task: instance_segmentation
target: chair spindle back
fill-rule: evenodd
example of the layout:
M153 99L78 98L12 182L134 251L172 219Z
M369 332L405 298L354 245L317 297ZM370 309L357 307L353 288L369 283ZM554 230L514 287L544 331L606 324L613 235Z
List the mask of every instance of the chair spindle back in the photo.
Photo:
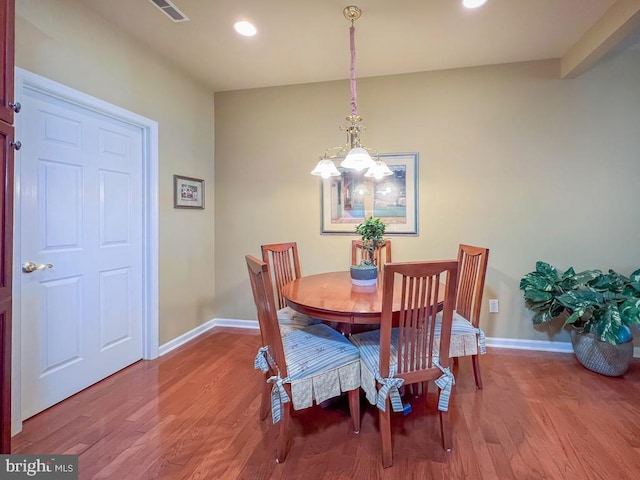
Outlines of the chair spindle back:
M391 240L385 240L378 249L374 250L374 260L379 272L383 273L385 264L392 262L391 249ZM363 259L367 259L368 253L363 244L362 240L352 240L352 250L351 259L352 265L359 265Z
M274 301L274 296L270 273L266 263L251 255L246 255L245 257L262 338L263 346L269 347L269 353L277 365L275 367L270 365L274 374L278 374L278 368L282 378L287 377L287 372L284 353L284 349Z
M277 308L281 309L286 306L286 302L281 292L283 286L288 283L301 276L301 270L297 246L297 242L285 242L287 243L266 244L261 246L263 261L268 265L271 272L273 284L275 288L275 296Z
M478 247L462 244L460 243L458 253L459 271L459 280L456 304L456 312L471 322L474 327L479 328L480 314L489 253L489 248Z
M390 263L385 266L381 328L380 361L380 371L383 378L388 377L390 356L394 303L399 310L398 317L398 367L395 376L404 378L406 383L414 383L435 378L440 375L440 370L433 364L434 356L438 356L441 367L447 367L449 360L449 346L453 313L455 303L457 283L458 262L454 260L440 261ZM439 344L435 342L435 329L436 315L442 306L443 316ZM440 301L442 287L444 294L442 304Z

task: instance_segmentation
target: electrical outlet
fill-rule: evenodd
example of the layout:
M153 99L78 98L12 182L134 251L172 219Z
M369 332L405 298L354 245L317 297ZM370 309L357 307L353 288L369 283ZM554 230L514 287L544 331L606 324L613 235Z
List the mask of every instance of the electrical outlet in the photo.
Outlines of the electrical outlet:
M498 299L490 299L489 302L489 312L492 313L498 313L499 311L499 303Z

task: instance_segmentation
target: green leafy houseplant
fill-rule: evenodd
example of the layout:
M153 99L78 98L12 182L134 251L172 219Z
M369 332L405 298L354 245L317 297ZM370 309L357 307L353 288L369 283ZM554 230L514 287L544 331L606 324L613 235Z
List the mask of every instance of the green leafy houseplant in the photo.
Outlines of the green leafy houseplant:
M375 263L375 252L384 242L383 236L386 229L386 225L381 219L370 216L356 227L356 231L361 237L364 250L360 264L351 266L350 271L352 283L357 286L372 286L377 284L378 269Z
M535 313L533 320L533 324L549 323L556 318L565 317L564 326L573 325L585 333L590 333L600 340L612 344L624 343L631 338L630 326L640 324L640 268L627 277L609 269L607 274L599 270L588 270L576 273L572 267L561 274L556 268L540 260L536 264L536 270L525 275L520 282L520 288L523 292L526 307Z
M360 235L365 249L369 258L363 258L362 264L367 265L374 265L374 260L375 250L381 246L384 241L383 236L386 230L386 224L381 219L370 216L356 227L356 233Z

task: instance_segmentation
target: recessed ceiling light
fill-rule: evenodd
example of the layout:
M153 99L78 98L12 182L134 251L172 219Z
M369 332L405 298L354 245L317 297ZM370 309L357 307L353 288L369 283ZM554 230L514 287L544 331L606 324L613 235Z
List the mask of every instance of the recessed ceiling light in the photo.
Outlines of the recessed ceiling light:
M240 34L244 36L254 36L257 32L256 27L251 23L247 21L239 21L234 24L234 29Z
M470 9L479 7L486 3L487 0L463 0L462 2L465 7Z

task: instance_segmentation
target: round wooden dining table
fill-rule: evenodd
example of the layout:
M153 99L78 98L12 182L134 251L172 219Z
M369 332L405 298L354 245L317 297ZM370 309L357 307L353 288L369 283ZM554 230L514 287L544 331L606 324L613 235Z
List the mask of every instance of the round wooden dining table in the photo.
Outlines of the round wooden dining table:
M346 334L356 333L370 329L380 324L382 307L382 280L378 279L378 285L371 287L360 287L352 285L349 271L342 271L305 276L295 280L283 286L282 293L288 306L299 312L324 321L341 323L336 328ZM475 333L464 332L460 334L452 333L450 349L450 356L477 355L477 342ZM445 285L441 285L438 293L439 297L438 309L442 308L445 290ZM400 301L394 299L393 308L394 316L393 323L398 322L395 313L400 311ZM397 281L402 282L399 275Z
M297 279L283 286L282 293L288 306L299 312L321 320L363 325L380 324L382 309L382 299L383 283L380 277L376 286L364 287L352 285L350 271L341 271L305 276ZM394 299L392 310L394 314L400 311L400 299ZM443 284L439 292L439 302L443 301L445 288ZM401 277L397 276L396 281L401 282Z
M382 282L379 278L377 286L363 287L352 285L349 271L336 272L325 273L301 277L283 286L282 293L288 306L297 311L315 318L343 323L360 324L380 324L382 305Z

